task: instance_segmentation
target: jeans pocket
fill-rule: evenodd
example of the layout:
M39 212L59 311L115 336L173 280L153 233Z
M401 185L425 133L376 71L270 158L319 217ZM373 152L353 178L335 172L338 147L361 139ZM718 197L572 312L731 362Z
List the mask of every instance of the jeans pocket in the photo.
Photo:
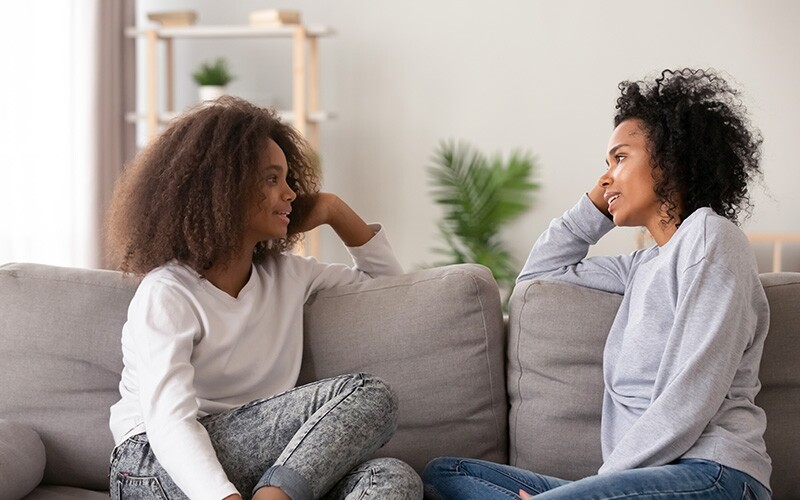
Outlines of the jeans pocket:
M115 500L139 499L144 500L169 500L157 477L140 477L119 473L118 472L116 480L115 493L117 494L111 496Z
M747 483L744 483L743 491L742 495L741 500L758 500L758 499L756 495Z

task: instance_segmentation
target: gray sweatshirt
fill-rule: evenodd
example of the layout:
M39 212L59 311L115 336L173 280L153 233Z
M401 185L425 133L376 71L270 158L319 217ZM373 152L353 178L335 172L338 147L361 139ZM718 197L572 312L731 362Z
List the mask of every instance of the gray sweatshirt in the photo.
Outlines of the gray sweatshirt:
M536 278L558 280L625 295L605 344L603 368L605 389L601 429L603 464L598 474L666 464L680 458L701 458L743 471L769 487L771 464L763 437L766 426L765 412L753 402L760 388L758 372L769 319L768 305L748 239L736 225L705 207L690 215L666 244L641 250L623 256L586 258L589 247L615 226L585 195L560 218L555 219L536 242L517 281Z

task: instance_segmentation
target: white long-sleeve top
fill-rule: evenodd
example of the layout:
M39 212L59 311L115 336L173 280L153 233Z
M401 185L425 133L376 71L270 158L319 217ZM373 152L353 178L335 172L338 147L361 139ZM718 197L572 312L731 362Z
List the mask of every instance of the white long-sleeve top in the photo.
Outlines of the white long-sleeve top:
M300 370L302 354L303 305L310 295L319 290L376 277L404 273L379 225L373 225L374 237L361 247L348 248L356 267L320 263L312 258L283 254L254 266L249 279L236 298L217 288L192 269L174 261L147 273L130 304L122 334L123 368L119 389L122 399L111 407L110 427L117 446L133 435L146 432L155 457L189 498L219 500L237 491L219 464L205 428L197 421L198 417L231 409L257 399L269 397L294 387Z
M769 323L769 308L748 240L736 225L705 207L689 215L667 243L620 256L586 258L588 249L615 225L584 195L577 204L556 220L536 242L519 279L555 279L625 295L606 341L603 364L605 388L601 428L603 462L600 473L667 464L679 458L696 458L714 461L747 473L769 488L771 465L763 437L766 426L765 412L753 402L760 388L758 370Z

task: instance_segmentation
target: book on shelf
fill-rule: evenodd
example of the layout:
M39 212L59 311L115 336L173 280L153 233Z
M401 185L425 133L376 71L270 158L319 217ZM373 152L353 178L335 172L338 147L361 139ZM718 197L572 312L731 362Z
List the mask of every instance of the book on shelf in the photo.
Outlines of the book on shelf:
M300 15L299 11L293 10L267 9L250 12L249 17L250 25L257 26L267 25L271 26L282 25L292 25L300 23Z
M152 12L147 14L148 19L158 23L165 27L170 27L189 26L194 24L197 18L196 12L189 10L184 11Z

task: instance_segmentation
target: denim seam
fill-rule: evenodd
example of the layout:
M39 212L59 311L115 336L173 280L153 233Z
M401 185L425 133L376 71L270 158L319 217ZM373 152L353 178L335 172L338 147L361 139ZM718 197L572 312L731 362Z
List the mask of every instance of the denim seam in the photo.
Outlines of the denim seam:
M508 474L502 469L496 469L487 464L482 464L482 466L515 482L520 484L538 494L540 494L544 492L526 482L522 481L518 478ZM503 488L501 488L492 483L472 475L465 472L463 474L468 477L474 478L486 483L486 485L490 486L504 493L507 491ZM461 468L461 464L471 462L468 460L459 460L456 466L457 469ZM512 496L512 498L516 498L519 496Z
M317 385L321 385L328 380L320 380L292 388L274 395L264 398L251 401L237 408L234 414L240 413L264 402L272 400L279 397L291 394L299 390L304 389ZM208 416L220 415L218 414L213 414Z
M288 454L281 465L285 464L287 460L289 460L311 432L315 429L317 425L342 403L346 400L358 389L363 388L364 384L364 378L363 374L358 374L353 378L358 378L358 385L352 388L348 393L344 394L344 397L334 405L328 409L326 413L318 418L310 428L305 431L303 435L299 438L297 443L289 451L288 445L285 450Z
M370 467L367 471L369 475L368 479L369 481L369 489L364 490L359 497L359 500L364 500L369 497L369 493L376 485L375 477L376 473L375 468Z
M493 490L497 492L515 500L519 498L519 495L510 493L504 488L498 486L484 479L474 476L468 475L464 476L472 480L476 481Z
M709 486L702 489L684 490L680 491L678 490L655 492L640 492L632 494L625 494L612 497L607 497L606 500L613 500L629 498L636 498L642 495L647 495L653 498L662 497L670 497L676 494L692 494L705 493L718 488L720 480L725 469L722 465L717 464L719 471L713 483Z
M122 488L124 484L141 484L145 485L151 483L157 490L155 493L160 495L162 499L167 499L169 498L161 484L161 482L157 476L130 476L117 472L116 485L121 497L122 493Z

